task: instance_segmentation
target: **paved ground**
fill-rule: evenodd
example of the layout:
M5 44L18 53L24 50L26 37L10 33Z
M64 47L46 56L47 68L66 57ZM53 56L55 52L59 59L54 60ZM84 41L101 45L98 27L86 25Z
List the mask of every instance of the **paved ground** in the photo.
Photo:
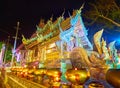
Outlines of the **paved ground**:
M3 86L3 81L0 75L0 88L5 88L4 84Z
M2 75L0 71L0 88L11 88L6 82L6 85L4 80L3 73Z
M8 84L4 84L4 79L3 81L0 75L0 88L11 88Z

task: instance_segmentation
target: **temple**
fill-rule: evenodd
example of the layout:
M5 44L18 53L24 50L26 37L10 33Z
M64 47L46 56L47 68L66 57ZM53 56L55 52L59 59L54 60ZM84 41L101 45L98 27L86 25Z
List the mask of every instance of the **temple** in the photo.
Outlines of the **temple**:
M72 15L70 15L70 13L68 18L64 18L63 14L54 21L52 17L45 23L43 19L42 18L40 22L36 27L36 32L29 39L24 37L24 35L22 35L23 39L22 38L22 43L16 50L16 55L17 63L19 63L19 66L25 66L27 65L29 69L30 69L35 66L37 67L35 68L55 69L53 68L60 69L60 70L62 74L61 77L61 81L69 84L68 80L69 81L74 84L69 77L71 75L75 73L72 71L66 73L67 70L72 69L85 69L90 72L90 78L94 80L105 80L105 75L108 69L119 69L120 67L120 60L118 56L117 51L115 47L115 41L111 42L107 47L107 44L103 37L102 39L102 33L104 32L104 28L93 35L94 45L95 45L94 47L90 40L89 42L88 35L88 31L85 26L81 16L81 15L83 7L82 5L81 8L73 11ZM105 86L109 84L104 84L101 82L97 84ZM80 70L80 72L82 72L88 76L89 76L88 73L86 73ZM75 81L77 85L77 83L79 81ZM82 87L76 87L79 88L84 88ZM98 87L101 88L106 88L104 87ZM111 86L107 87L109 86L105 87L108 88ZM53 73L49 73L49 75L51 74ZM80 80L78 84L81 82ZM89 81L89 83L91 82L93 81ZM88 88L92 88L94 87L90 87ZM96 49L92 48L95 47ZM37 74L37 72L34 73Z
M73 11L73 15L65 19L64 19L63 15L57 18L58 19L54 22L53 22L51 17L50 20L48 20L46 24L45 24L43 20L41 20L39 25L35 26L37 27L36 33L34 33L32 37L30 39L26 39L23 34L22 37L23 37L22 41L24 45L25 49L23 50L25 54L21 53L24 55L26 54L26 56L21 56L26 58L25 59L27 60L27 63L30 62L37 60L42 60L40 61L49 60L59 59L63 56L60 56L60 53L65 53L67 57L65 58L69 58L69 54L72 50L72 49L76 47L80 47L84 48L89 51L93 50L93 47L89 40L87 36L88 34L86 29L82 20L81 13L82 7L78 10ZM20 52L21 50L16 49ZM53 56L54 54L54 58Z

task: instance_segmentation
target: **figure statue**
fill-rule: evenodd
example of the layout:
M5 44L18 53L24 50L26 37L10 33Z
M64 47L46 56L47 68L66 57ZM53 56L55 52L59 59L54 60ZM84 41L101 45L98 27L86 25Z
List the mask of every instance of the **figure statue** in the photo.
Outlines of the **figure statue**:
M103 37L102 40L102 49L104 56L104 60L108 60L110 58L110 54L109 56L108 50L106 46L106 41L104 41Z
M64 19L63 15L62 17L61 15L57 20L56 26L58 26L59 28L59 26Z
M112 62L109 64L112 65L111 68L115 68L116 69L120 68L119 60L117 52L117 49L115 47L115 41L111 42L108 46L109 48L109 52L111 57Z
M110 59L114 61L114 57L113 59L114 54L115 42L114 40L113 42L111 42L108 44L109 52L111 58Z
M50 20L47 21L47 23L50 27L53 23L52 20L53 22L53 17L51 17Z
M42 42L43 41L43 37L41 33L40 36L37 32L37 40L38 42Z
M37 31L37 33L40 33L42 30L42 28L41 28L36 25Z
M94 35L94 42L99 54L102 55L101 42L100 42L103 31L103 29L99 31Z
M44 19L40 19L40 22L38 26L41 28L43 28L45 25Z
M76 40L74 36L71 36L70 40L71 41L67 42L67 49L68 53L70 50L71 52L73 48L76 47Z
M72 61L73 62L76 62L74 63L73 64L74 67L74 65L78 67L76 68L88 68L88 69L93 65L95 65L91 63L88 57L87 51L83 48L79 47L75 47L75 49L74 47L70 54L70 57ZM79 65L77 65L77 64L78 64Z

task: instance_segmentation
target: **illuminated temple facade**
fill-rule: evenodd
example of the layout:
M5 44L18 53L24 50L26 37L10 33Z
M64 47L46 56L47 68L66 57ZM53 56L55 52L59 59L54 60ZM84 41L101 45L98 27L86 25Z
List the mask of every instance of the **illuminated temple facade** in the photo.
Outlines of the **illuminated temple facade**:
M120 56L117 51L115 47L115 41L109 43L108 45L102 36L104 29L100 30L93 35L93 44L92 45L88 38L88 31L87 31L82 19L81 14L81 13L83 6L78 10L74 10L71 16L70 13L68 18L64 18L64 13L54 21L52 17L45 23L43 19L41 19L39 24L36 27L36 32L28 39L23 36L25 35L22 35L22 43L16 50L16 59L18 63L17 65L21 66L23 70L23 71L22 75L26 74L27 71L28 73L28 77L32 80L34 80L34 76L38 82L44 85L43 81L48 80L49 78L48 84L52 86L60 86L54 88L62 88L61 83L64 87L65 84L72 87L68 87L71 88L84 88L82 84L92 86L94 87L88 87L91 88L96 87L94 84L99 85L103 85L106 87L101 87L101 86L98 88L113 88L111 87L107 87L105 86L110 86L105 82L106 78L106 74L109 69L115 69L119 70L120 68ZM112 81L113 79L111 74L111 76L109 75L111 79ZM87 80L85 79L89 79L85 84L83 83ZM117 75L114 79L118 78ZM24 73L24 68L26 70L27 69ZM113 82L116 84L117 81ZM14 68L13 71L14 73ZM119 80L118 83L119 85ZM74 87L71 86L76 86ZM93 80L93 84L92 83Z
M86 29L83 23L81 15L81 8L78 10L73 11L73 14L69 16L69 17L65 19L63 16L63 15L57 18L57 20L53 22L52 18L51 17L49 21L48 19L46 25L42 19L36 29L36 33L33 34L30 39L26 39L23 34L22 37L23 37L22 41L24 43L20 45L17 50L19 50L16 52L20 54L20 57L17 58L20 59L21 63L22 64L23 64L36 61L45 62L49 62L49 64L53 64L54 59L55 60L58 60L62 58L69 58L69 52L75 47L82 47L86 49L87 50L93 50L93 49L92 45L87 37L88 34ZM20 46L24 46L24 50L23 47Z
M23 44L22 44L18 47L16 51L17 57L17 61L19 61L21 65L23 65L34 62L37 62L44 65L47 68L60 68L61 64L59 63L63 60L68 60L72 62L72 66L78 68L82 66L82 67L86 67L90 69L95 66L102 67L108 66L112 68L120 68L120 64L117 64L120 61L117 54L117 51L114 46L115 42L111 42L107 48L106 42L102 37L102 42L101 40L102 34L104 30L103 29L99 31L95 34L93 35L93 39L96 50L94 50L92 45L88 38L88 32L86 29L81 16L81 12L83 7L82 7L78 10L74 10L71 16L70 13L68 18L64 18L63 15L59 17L53 23L53 19L52 17L45 23L43 19L40 21L39 25L36 26L36 32L30 37L32 38L26 39L23 34L22 36L23 38L22 40ZM41 66L40 64L39 67ZM115 65L116 62L116 66Z

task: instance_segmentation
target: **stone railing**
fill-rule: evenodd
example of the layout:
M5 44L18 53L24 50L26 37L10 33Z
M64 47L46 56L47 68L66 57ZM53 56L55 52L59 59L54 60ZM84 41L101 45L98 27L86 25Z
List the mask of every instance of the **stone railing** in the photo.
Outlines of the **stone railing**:
M37 83L31 81L24 78L21 78L14 75L8 74L7 75L7 82L10 86L12 88L48 88L44 86Z

